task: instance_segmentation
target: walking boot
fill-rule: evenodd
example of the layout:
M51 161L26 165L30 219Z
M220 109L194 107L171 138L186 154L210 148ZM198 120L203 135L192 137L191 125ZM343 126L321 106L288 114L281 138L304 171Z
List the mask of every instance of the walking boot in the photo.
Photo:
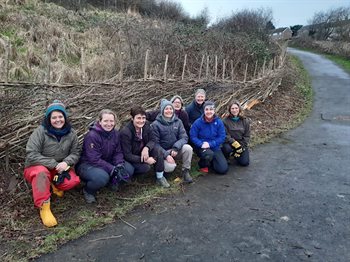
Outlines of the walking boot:
M47 227L53 227L57 225L57 221L53 214L52 213L50 207L50 199L46 200L48 201L43 202L42 206L40 208L40 216L44 225Z
M192 177L190 176L189 169L185 168L184 168L182 172L183 181L186 183L192 183L193 181Z
M165 177L164 176L160 178L157 178L157 185L158 183L161 187L168 188L170 187L170 185Z

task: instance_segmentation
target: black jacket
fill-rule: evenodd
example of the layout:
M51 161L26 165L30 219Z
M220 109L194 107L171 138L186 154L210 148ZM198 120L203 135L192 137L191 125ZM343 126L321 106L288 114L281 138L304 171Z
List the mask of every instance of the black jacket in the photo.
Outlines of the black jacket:
M131 120L129 123L120 130L121 144L124 155L125 160L131 163L141 163L141 152L143 148L141 148L141 141L136 135L136 130ZM151 128L147 121L142 130L142 138L144 146L148 147L150 151L155 147L155 143L152 137L153 136Z

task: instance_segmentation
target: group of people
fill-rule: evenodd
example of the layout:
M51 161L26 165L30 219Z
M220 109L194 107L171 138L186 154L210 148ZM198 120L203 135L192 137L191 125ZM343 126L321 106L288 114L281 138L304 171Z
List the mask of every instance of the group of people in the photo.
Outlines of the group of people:
M156 183L165 188L171 187L164 174L173 172L181 159L182 165L181 175L183 183L191 183L193 180L190 174L193 150L199 158L199 172L207 173L211 170L219 174L225 174L228 170L228 162L232 158L241 166L249 166L249 153L248 148L250 136L250 124L248 119L244 117L240 104L236 101L230 102L226 116L222 119L216 115L214 102L206 100L206 92L202 89L198 89L195 94L195 99L185 109L181 97L176 95L170 101L162 98L159 109L147 112L140 106L135 106L130 109L131 120L118 131L115 127L117 118L115 113L111 110L107 109L102 110L84 138L81 151L77 134L70 124L65 106L61 101L56 100L47 107L42 124L34 130L29 139L26 148L27 153L24 172L24 177L32 186L34 205L39 208L41 220L45 226L50 227L57 225L57 221L51 211L50 204L51 192L60 197L68 190L79 184L82 179L84 183L83 194L87 203L95 203L97 191L106 186L115 191L121 184L128 183L134 175L148 173L153 166L155 173Z

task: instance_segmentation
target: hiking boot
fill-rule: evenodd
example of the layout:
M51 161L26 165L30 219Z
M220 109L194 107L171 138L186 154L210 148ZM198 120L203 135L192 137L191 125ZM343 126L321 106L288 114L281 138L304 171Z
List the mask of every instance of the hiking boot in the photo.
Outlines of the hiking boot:
M189 169L185 169L187 168L183 169L182 173L183 181L186 183L192 183L193 181L191 175L190 177Z
M164 176L162 177L157 179L157 184L161 186L161 187L168 188L170 187L170 185Z
M204 168L200 168L199 171L203 173L208 173L209 171L208 167L202 167Z
M96 201L96 199L94 195L90 194L83 189L83 192L86 203L91 204L91 203L95 203Z

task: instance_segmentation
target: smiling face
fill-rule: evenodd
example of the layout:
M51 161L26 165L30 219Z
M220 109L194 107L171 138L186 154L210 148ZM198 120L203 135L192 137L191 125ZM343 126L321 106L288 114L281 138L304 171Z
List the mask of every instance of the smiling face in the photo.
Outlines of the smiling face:
M164 109L163 113L164 117L169 118L171 118L173 116L174 112L174 110L172 106L171 105L167 105Z
M64 126L65 122L65 118L63 113L60 111L52 111L52 113L50 115L50 120L51 126L55 128L56 129L60 129Z
M230 113L235 117L237 117L239 114L240 110L238 105L236 104L232 104L230 108Z
M206 106L204 110L204 114L206 118L210 119L214 116L215 112L215 108L212 106Z
M133 126L134 124L135 129L140 129L145 125L146 121L146 116L141 114L138 114L134 116L132 120L133 122Z
M108 132L113 130L115 126L115 118L113 114L109 114L105 113L104 115L103 113L101 120L100 119L99 123L104 130Z
M175 110L181 110L182 106L181 100L178 98L176 98L172 103L173 106Z
M204 103L203 102L205 101L205 95L202 93L198 93L195 97L195 99L196 103L200 105Z

